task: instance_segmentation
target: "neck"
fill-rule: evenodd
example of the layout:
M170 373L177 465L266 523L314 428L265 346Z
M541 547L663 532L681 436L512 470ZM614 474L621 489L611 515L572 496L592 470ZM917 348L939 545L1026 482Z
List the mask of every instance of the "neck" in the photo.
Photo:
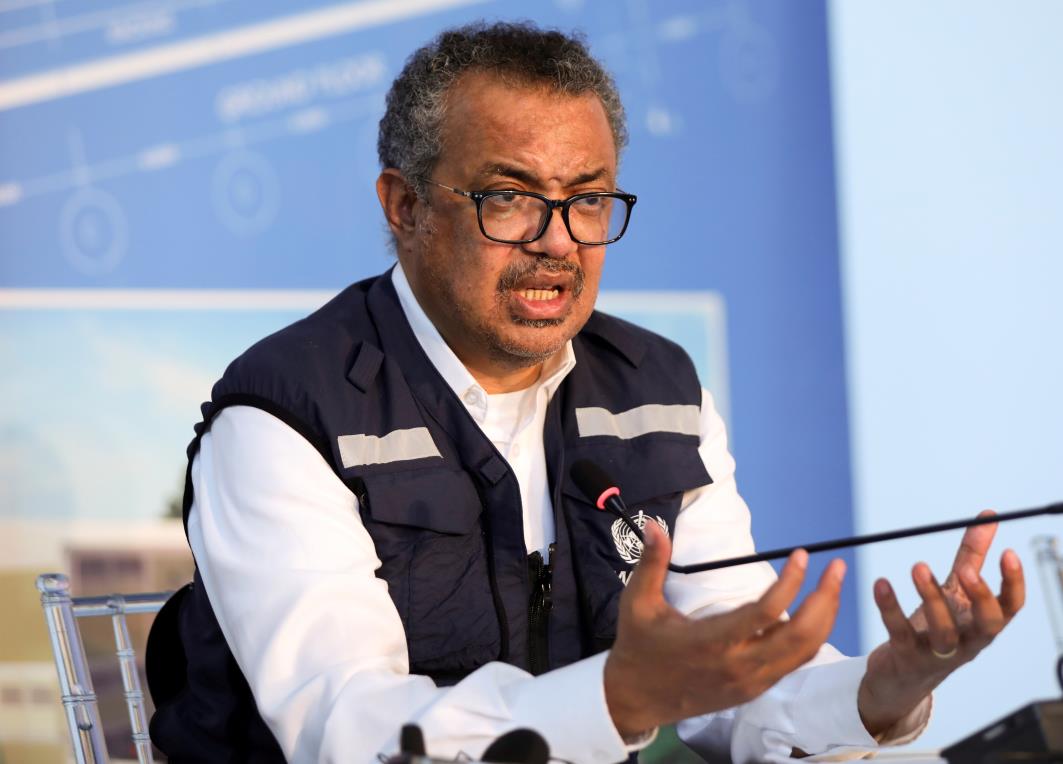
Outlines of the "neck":
M540 377L544 366L542 362L527 367L517 368L505 368L501 369L489 363L483 364L471 363L459 354L459 358L480 386L489 394L516 392L531 387Z

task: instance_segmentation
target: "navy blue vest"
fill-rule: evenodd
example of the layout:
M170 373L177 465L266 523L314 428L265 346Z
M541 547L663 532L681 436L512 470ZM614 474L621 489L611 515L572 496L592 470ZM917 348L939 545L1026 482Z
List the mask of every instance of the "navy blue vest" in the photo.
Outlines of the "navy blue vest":
M595 312L572 342L577 362L549 404L543 436L557 537L548 569L526 551L519 488L514 474L425 355L407 323L388 275L354 284L310 316L257 343L231 364L214 388L188 452L190 462L214 416L229 405L252 405L279 417L312 443L359 500L361 516L383 564L376 575L385 580L406 632L411 672L450 685L489 661L503 661L537 673L571 663L609 647L616 636L617 602L638 555L615 518L594 508L571 481L567 467L580 458L594 459L621 483L629 508L674 530L683 492L711 482L696 448L701 389L691 361L679 346L624 321ZM149 646L149 683L158 708L151 724L152 739L175 761L283 761L278 746L257 713L252 696L222 636L198 574L158 617ZM193 497L186 482L185 515Z

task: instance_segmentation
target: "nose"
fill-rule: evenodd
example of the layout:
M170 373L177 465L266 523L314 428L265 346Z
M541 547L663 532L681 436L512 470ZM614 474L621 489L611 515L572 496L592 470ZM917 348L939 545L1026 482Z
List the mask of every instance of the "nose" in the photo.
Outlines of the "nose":
M542 236L534 241L524 245L525 251L542 256L561 259L571 256L575 253L579 245L572 239L564 222L560 208L555 208L550 211L550 216L547 227Z

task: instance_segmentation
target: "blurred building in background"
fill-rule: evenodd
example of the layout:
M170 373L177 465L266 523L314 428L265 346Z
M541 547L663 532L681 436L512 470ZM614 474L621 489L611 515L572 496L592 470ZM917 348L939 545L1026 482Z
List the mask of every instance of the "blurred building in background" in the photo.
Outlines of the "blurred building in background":
M0 761L39 764L68 761L70 746L47 629L34 583L40 572L67 571L74 596L173 590L191 580L193 565L179 519L169 519L144 523L86 520L58 522L0 520L0 538L18 538L20 543L14 558L8 557L0 567L0 596L4 616L0 639ZM129 727L110 618L81 619L81 629L110 749L116 758L129 757ZM141 669L150 616L129 616L129 630Z

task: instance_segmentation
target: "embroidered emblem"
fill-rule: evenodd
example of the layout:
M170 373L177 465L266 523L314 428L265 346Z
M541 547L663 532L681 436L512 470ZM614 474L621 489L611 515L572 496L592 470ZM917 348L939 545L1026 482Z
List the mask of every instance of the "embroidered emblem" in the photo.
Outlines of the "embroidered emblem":
M624 521L618 518L613 524L611 528L612 537L621 558L628 563L635 564L640 560L642 551L642 543ZM667 536L669 532L667 524L660 516L648 516L641 509L631 519L640 530L644 529L648 520L654 520Z

